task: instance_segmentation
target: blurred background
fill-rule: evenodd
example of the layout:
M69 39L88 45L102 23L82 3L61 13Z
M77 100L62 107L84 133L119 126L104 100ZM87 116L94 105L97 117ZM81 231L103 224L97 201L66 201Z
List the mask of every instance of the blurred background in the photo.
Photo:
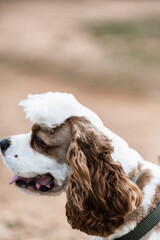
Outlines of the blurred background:
M146 160L159 164L160 148L160 39L160 1L131 1L73 0L20 0L4 1L0 0L0 139L11 135L29 132L31 123L25 120L25 116L22 109L18 106L18 102L26 97L28 93L42 93L48 91L72 92L81 103L97 112L107 127L121 136L134 148L139 151ZM1 160L0 165L0 240L7 240L63 240L87 240L91 238L86 235L71 229L66 220L65 213L65 194L54 198L25 195L13 186L7 184L14 175L4 166Z

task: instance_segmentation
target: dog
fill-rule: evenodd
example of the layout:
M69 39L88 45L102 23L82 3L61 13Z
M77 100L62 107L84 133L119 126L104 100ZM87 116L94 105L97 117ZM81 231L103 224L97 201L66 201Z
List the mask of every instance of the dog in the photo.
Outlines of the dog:
M113 240L124 236L131 231L156 208L160 201L160 167L150 162L145 161L134 149L130 148L126 141L106 128L95 112L80 104L72 94L56 92L49 92L47 93L33 95L29 94L27 99L21 101L19 105L23 106L26 113L26 117L30 119L33 124L30 132L26 134L17 135L4 139L0 142L0 146L3 160L9 169L13 171L16 175L11 179L10 184L14 183L17 187L26 192L39 195L46 195L53 196L58 195L65 191L67 196L66 209L67 220L73 229L77 229L91 236L95 240L102 239ZM142 240L156 240L160 239L160 224L158 223L155 227L142 237Z

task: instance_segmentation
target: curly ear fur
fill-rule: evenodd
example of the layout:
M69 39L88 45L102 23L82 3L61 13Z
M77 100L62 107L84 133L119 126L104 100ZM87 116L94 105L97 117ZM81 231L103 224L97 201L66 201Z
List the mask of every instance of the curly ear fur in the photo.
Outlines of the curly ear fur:
M112 160L111 153L114 151L110 141L87 120L83 118L71 118L72 131L73 137L71 144L68 151L67 162L70 167L71 171L69 178L69 181L66 193L67 194L66 213L68 220L72 227L72 228L80 230L90 235L106 237L114 233L116 229L124 223L124 219L127 213L131 212L136 209L140 205L142 197L139 188L126 175L120 163Z

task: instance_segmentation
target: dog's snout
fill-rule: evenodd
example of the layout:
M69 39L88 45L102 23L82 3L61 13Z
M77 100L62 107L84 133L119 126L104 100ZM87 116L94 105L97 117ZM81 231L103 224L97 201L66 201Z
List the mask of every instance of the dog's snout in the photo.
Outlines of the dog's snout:
M4 140L0 141L0 148L3 154L4 154L6 150L7 150L10 145L10 140L8 139L2 139Z

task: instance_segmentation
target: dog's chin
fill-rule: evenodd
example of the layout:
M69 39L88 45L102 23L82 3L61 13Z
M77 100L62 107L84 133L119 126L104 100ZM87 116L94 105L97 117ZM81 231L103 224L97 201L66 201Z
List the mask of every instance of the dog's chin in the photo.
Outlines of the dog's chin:
M15 176L10 182L10 184L16 183L14 184L21 190L26 193L32 194L35 195L42 195L53 196L59 195L64 191L65 191L66 186L65 182L63 186L58 186L56 180L52 175L48 174L43 174L45 175L37 175L36 177L30 178L26 178L18 176Z
M57 187L53 189L55 190L46 191L48 192L43 192L27 188L21 187L16 184L15 184L18 189L23 192L27 194L29 194L37 196L58 196L60 195L65 191L66 187L67 186Z

